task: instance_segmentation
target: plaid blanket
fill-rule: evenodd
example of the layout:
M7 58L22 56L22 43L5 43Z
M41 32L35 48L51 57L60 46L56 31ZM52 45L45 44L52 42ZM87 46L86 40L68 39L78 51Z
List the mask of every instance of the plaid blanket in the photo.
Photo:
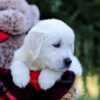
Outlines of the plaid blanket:
M21 89L15 86L12 81L12 77L9 69L0 68L0 100L60 100L64 95L65 94L67 93L73 84L75 80L75 75L74 73L70 71L66 71L62 77L60 81L56 82L56 83L52 88L45 91L42 90L36 91L32 85L30 84L28 84L25 88Z

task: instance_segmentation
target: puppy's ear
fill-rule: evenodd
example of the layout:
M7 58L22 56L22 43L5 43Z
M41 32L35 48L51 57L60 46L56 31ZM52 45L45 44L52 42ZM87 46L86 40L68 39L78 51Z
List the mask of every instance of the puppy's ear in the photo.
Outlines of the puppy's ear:
M38 57L43 43L44 37L44 33L35 32L31 30L28 34L25 39L24 44L26 47L27 50L28 48L29 52L31 52L33 60L34 60Z
M74 72L76 76L81 76L82 74L82 67L79 61L76 56L73 56L72 58L72 62L69 69L67 69Z

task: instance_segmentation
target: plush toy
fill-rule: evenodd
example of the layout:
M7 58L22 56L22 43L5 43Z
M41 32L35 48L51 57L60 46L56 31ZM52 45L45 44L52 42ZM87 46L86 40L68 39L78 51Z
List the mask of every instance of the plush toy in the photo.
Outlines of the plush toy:
M9 67L15 50L19 48L22 44L24 38L27 31L39 21L39 11L37 7L38 6L33 5L29 5L25 0L0 0L0 67L4 67L8 68Z
M57 82L56 83L52 88L45 91L41 90L41 89L38 84L38 77L40 72L30 72L30 75L31 79L29 84L24 88L22 88L22 89L15 86L12 80L12 77L9 69L0 68L0 100L34 100L32 99L37 100L73 100L76 98L74 97L75 91L75 87L74 89L73 85L75 81L75 75L74 73L70 71L66 71L62 77L61 80L60 80ZM66 94L66 95L63 94L67 93Z

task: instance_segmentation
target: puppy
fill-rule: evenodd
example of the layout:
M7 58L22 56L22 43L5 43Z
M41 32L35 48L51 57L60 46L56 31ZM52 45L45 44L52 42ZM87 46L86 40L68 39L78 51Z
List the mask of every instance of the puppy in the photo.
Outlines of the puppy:
M74 38L75 38L73 30L66 24L60 20L56 19L50 19L46 20L42 20L31 29L25 39L23 44L21 48L20 48L15 52L13 60L11 66L11 72L13 79L14 84L21 88L26 86L29 83L30 79L30 75L29 77L30 70L35 70L33 71L40 70L41 70L41 72L38 80L39 82L40 87L44 90L46 90L50 88L54 85L56 81L58 81L66 70L70 70L72 71L78 76L82 74L82 69L80 64L76 57L74 55Z

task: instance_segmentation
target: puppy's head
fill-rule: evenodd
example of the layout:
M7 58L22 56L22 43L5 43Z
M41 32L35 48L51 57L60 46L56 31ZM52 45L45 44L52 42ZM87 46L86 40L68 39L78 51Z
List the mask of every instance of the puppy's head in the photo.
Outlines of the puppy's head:
M29 47L32 53L33 59L35 64L39 66L41 66L41 68L49 67L51 69L58 71L65 71L65 70L70 68L70 67L73 62L72 59L73 61L74 45L74 33L72 29L67 25L63 22L59 20L55 19L47 19L49 20L44 20L39 22L36 26L31 29L29 33L26 37L25 41L26 43Z

